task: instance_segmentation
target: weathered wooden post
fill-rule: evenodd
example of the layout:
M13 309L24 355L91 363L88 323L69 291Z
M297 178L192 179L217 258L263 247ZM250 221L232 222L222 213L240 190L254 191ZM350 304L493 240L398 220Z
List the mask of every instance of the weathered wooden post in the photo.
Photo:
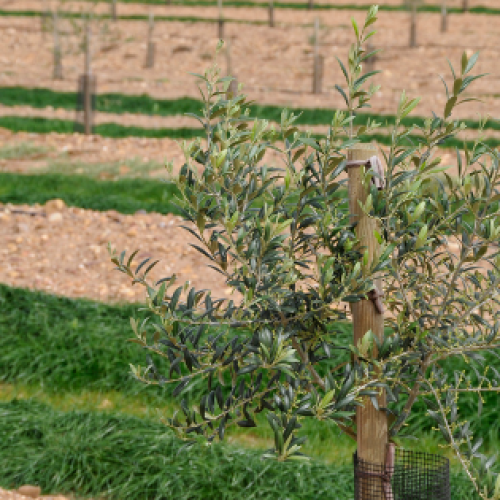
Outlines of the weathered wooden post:
M447 9L446 0L442 0L441 11L441 32L446 32L447 30Z
M274 27L274 2L275 1L271 0L269 2L269 27Z
M226 56L226 76L230 76L235 77L232 73L231 54L231 41L229 38L226 42L226 48L225 52ZM237 93L238 85L236 78L234 78L229 85L227 94L227 98L235 97Z
M218 38L220 39L224 39L224 22L223 11L222 0L218 0Z
M323 61L323 57L319 54L319 30L320 32L319 23L320 23L319 18L316 18L314 28L314 41L313 64L313 81L312 90L313 94L320 94L322 91Z
M53 38L54 42L53 53L54 62L53 75L53 79L58 80L63 80L62 59L62 52L60 43L58 21L58 17L57 12L55 9L52 13L53 27Z
M93 128L93 91L95 88L95 77L92 73L91 66L91 32L89 20L88 22L87 20L85 38L85 60L83 80L83 110L84 132L87 135L92 134Z
M311 10L314 8L314 0L308 0L308 9Z
M378 257L380 247L373 233L377 226L376 221L363 213L358 202L365 203L369 193L368 187L363 184L365 172L370 166L369 162L370 158L377 155L377 149L372 144L357 144L348 151L348 184L349 206L351 217L351 222L356 223L355 232L362 252L368 251L368 266ZM375 408L369 397L364 397L362 408L357 406L356 417L357 439L357 453L358 459L375 464L379 464L383 467L386 461L388 438L388 424L385 412ZM382 284L379 280L375 280L376 289L372 292L372 300L364 300L351 304L354 338L354 344L356 347L369 329L382 343L384 336L384 324L383 307L380 297L382 290ZM360 498L364 500L372 500L381 498L380 493L388 486L383 484L382 476L375 475L366 484ZM383 392L377 399L379 408L386 406L386 397ZM376 356L376 346L374 346L374 356Z
M410 0L411 1L410 28L410 40L409 45L412 49L413 48L417 46L416 35L416 31L417 9L417 5L416 0Z
M462 0L462 10L463 12L467 12L469 9L468 4L468 0Z
M111 0L111 17L113 21L116 21L117 19L117 9L116 0Z
M154 67L154 62L156 46L155 42L153 41L154 23L154 13L151 11L149 15L148 32L147 51L146 58L145 67L149 69Z

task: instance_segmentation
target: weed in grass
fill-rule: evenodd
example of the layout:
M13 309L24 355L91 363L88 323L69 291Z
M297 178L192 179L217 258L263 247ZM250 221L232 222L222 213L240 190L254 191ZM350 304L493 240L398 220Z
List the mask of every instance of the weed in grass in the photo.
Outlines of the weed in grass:
M37 157L45 155L53 150L48 147L38 145L32 142L24 141L19 143L10 145L11 144L7 144L1 147L0 148L0 159L7 160L33 159L33 157Z
M150 177L150 173L162 169L162 165L158 162L152 161L145 162L136 157L122 161L106 163L94 163L74 162L62 159L62 158L49 162L45 168L39 170L40 173L63 174L77 174L99 179L108 178L112 179L125 178Z

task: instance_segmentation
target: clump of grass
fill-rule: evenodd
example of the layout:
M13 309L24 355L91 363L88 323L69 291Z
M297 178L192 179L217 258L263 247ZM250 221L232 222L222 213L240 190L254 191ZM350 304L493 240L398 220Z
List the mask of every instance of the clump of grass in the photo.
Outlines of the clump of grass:
M307 463L281 463L261 460L259 453L246 449L216 444L209 446L198 444L190 449L181 449L183 444L161 425L131 417L107 415L94 412L73 411L67 413L55 410L38 402L14 400L8 403L0 403L0 485L11 488L24 483L39 484L45 493L77 493L83 497L103 495L109 500L120 499L134 500L193 499L213 500L242 498L251 499L297 499L321 498L335 500L353 498L352 465L325 465L315 461ZM472 500L476 498L463 474L456 473L451 476L455 500Z
M17 143L13 144L7 144L1 147L0 148L0 159L8 160L29 159L45 155L52 150L50 147L38 145L32 142L26 141Z
M157 171L162 169L162 165L158 162L154 161L143 161L138 157L121 161L111 162L87 163L79 161L68 161L63 158L48 162L46 167L38 170L39 173L43 173L72 175L76 174L98 179L102 179L104 177L112 179L125 178L134 178L149 177L151 172Z

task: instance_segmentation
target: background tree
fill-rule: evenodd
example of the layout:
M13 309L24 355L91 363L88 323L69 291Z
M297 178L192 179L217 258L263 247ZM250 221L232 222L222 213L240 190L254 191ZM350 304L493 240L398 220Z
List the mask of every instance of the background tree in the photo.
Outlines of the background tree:
M401 93L389 149L383 152L386 168L384 189L379 190L371 182L375 175L370 169L363 174L363 183L369 194L360 209L377 222L380 253L372 259L357 243L355 223L351 223L345 174L347 152L379 124L357 125L357 111L367 106L377 87L364 88L372 73L363 73L362 62L369 56L364 49L378 10L372 6L361 29L353 22L356 41L350 48L347 63L339 61L346 83L337 87L346 102L347 112L336 111L326 137L318 139L294 127L295 116L284 110L277 130L265 120L250 119L244 94L225 98L230 79L222 76L216 64L198 77L204 105L199 119L207 133L206 139L182 144L185 162L175 180L183 196L177 201L186 221L185 227L198 242L193 245L234 291L230 299L213 298L210 292L176 284L176 275L153 282L148 277L156 263L146 259L132 268L137 251L128 256L109 249L116 268L146 288L150 319L141 324L131 320L135 340L146 352L146 367L131 366L134 377L147 384L175 384L174 395L179 396L196 382L206 389L195 407L182 398L180 411L164 422L192 445L201 439L223 439L227 426L255 427L264 411L274 434L274 445L264 456L279 460L307 460L299 450L307 437L299 433L305 418L333 422L349 436L356 438L355 410L367 399L390 419L390 439L398 444L405 436L402 431L417 402L422 404L484 499L500 495L500 481L493 469L495 460L480 453L482 439L474 437L471 423L460 420L461 397L475 395L480 403L484 394L499 391L500 374L483 356L498 355L500 347L499 153L476 140L472 149L456 150L457 173L452 175L436 154L437 146L466 128L451 117L464 92L478 76L470 75L478 56L463 55L459 72L453 69L444 112L425 120L423 126L404 127L403 121L419 103ZM337 326L352 317L345 305L368 299L378 279L385 283L386 330L382 342L369 330L356 345L342 341ZM267 165L263 155L271 149L281 155L282 165ZM385 390L387 405L379 408L376 398Z

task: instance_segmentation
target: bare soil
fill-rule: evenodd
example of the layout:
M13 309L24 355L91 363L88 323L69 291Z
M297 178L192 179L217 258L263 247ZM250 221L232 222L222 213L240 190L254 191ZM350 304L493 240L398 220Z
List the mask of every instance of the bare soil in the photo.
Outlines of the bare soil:
M226 37L232 38L232 73L243 83L248 96L258 102L287 106L320 107L343 107L342 100L333 85L344 81L335 56L345 59L348 47L352 40L351 15L362 22L365 13L357 11L327 11L319 12L279 10L279 21L296 24L274 27L229 23L225 28ZM409 15L404 12L382 12L377 26L378 33L373 39L374 46L383 49L375 66L383 71L374 81L382 86L373 101L373 111L394 114L401 90L406 89L410 96L422 96L422 103L414 113L428 115L433 111L441 112L446 100L444 88L437 74L450 75L446 57L458 68L462 52L482 51L475 73L489 73L488 77L473 83L473 92L483 97L484 103L467 103L457 108L457 117L476 118L479 113L500 117L500 74L497 63L497 48L500 42L500 30L496 29L496 16L465 14L450 15L448 32L439 33L440 14L419 14L418 48L408 49ZM202 72L211 62L217 41L217 25L212 23L161 22L156 24L155 37L157 48L155 69L144 69L147 21L120 21L109 25L108 36L95 35L93 71L97 75L99 92L147 93L159 98L199 97L195 79L188 72ZM0 18L0 24L0 86L49 87L58 90L75 90L77 78L83 72L83 56L73 51L64 55L63 61L65 81L52 81L52 36L48 33L42 34L40 18ZM323 94L312 95L312 21L319 15L324 27L321 36L321 51L325 59ZM212 7L168 7L168 13L176 15L217 16L217 9ZM265 16L265 9L227 8L225 16L251 20L260 12ZM19 0L7 7L19 9L40 8L38 2L31 0ZM133 12L145 14L144 7L131 4L119 5L123 13ZM65 51L75 47L76 39L63 36L63 47ZM225 57L221 56L221 68L226 71ZM62 27L69 32L69 24ZM298 25L308 23L307 27Z

